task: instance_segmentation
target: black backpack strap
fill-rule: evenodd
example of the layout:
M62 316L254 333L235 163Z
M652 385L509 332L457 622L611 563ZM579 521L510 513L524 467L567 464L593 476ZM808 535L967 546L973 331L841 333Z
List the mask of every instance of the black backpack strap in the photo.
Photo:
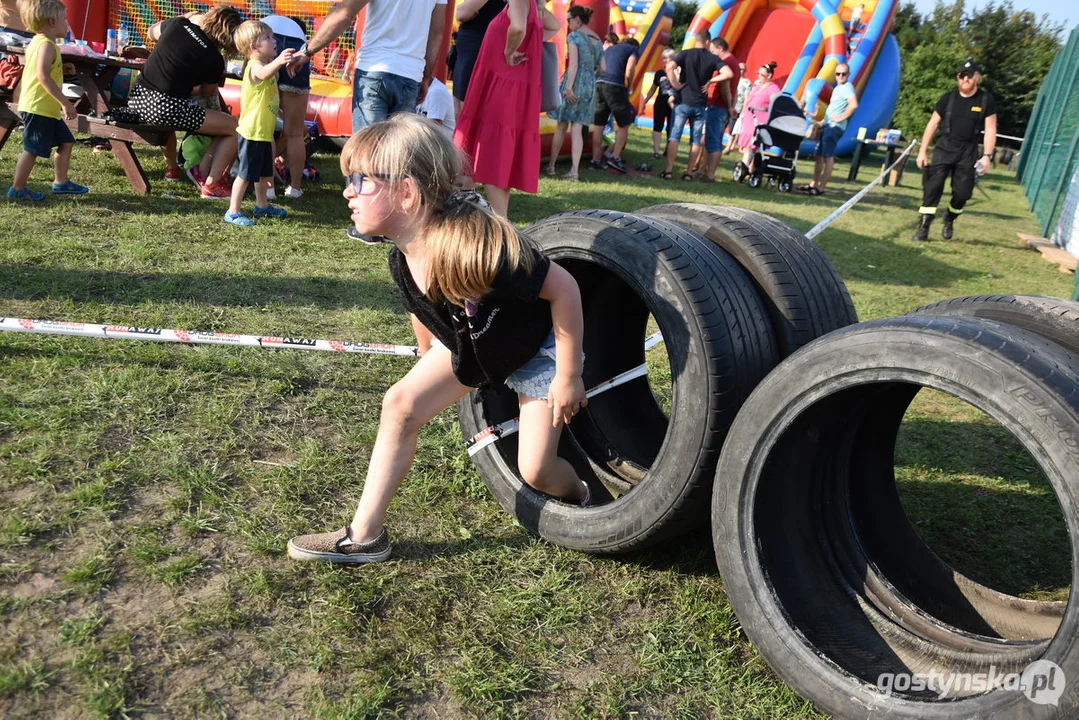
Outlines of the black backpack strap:
M955 99L958 92L957 90L953 90L948 93L948 98L943 125L943 135L947 136L951 136L951 123Z

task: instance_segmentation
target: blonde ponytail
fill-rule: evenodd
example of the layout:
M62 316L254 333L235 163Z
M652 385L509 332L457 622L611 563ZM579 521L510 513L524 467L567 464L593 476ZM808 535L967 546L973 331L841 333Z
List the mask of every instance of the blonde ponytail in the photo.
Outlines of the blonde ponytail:
M521 269L530 274L533 268L533 246L513 226L508 220L489 211L474 193L458 193L452 195L445 201L443 211L431 221L426 234L428 253L428 299L436 302L444 300L459 306L482 297L489 290L502 267L511 274Z

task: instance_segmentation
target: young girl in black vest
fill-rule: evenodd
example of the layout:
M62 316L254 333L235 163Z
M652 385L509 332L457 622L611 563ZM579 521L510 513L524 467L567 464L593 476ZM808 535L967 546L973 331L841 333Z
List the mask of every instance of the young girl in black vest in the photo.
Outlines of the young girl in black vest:
M589 488L556 452L562 423L570 421L587 402L582 377L583 314L579 289L571 274L539 253L507 220L490 212L476 194L454 191L461 166L459 152L442 130L423 117L402 113L354 133L341 153L341 166L350 183L344 192L357 230L366 235L385 236L396 245L389 255L390 272L410 311L421 354L419 362L384 396L379 428L360 502L350 525L336 531L292 538L287 549L294 559L353 564L385 560L392 551L383 522L387 506L409 470L415 454L420 427L474 388L504 383L517 392L520 401L519 470L524 481L537 490L569 502L588 504Z

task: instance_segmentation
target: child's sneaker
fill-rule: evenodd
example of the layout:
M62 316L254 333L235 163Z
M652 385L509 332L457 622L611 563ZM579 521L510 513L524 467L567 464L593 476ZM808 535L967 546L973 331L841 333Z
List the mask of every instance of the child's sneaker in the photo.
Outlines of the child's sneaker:
M225 213L224 217L224 221L231 224L244 227L256 225L255 220L246 216L241 213Z
M303 195L303 191L301 189L292 187L293 186L287 186L284 191L283 194L285 198L294 199L298 199Z
M198 165L196 165L188 169L186 173L189 178L197 187L201 188L205 181L205 176L200 169Z
M7 192L7 198L11 200L22 201L41 201L45 199L44 193L34 191L27 187L17 191L13 186Z
M182 180L184 174L182 169L178 166L165 168L164 179L169 182L177 182Z
M371 235L366 235L358 231L354 225L350 225L347 229L346 233L349 238L354 240L358 240L363 243L369 245L376 245L393 242L383 236Z
M213 184L207 184L205 183L201 185L201 197L204 199L231 199L231 187L225 183L220 182Z
M606 166L624 174L628 172L625 162L620 158L611 157L606 159Z
M52 194L70 194L72 195L88 193L90 189L86 186L75 183L69 180L63 183L52 183L51 190Z
M254 218L264 218L277 219L284 218L287 214L287 209L278 207L268 204L264 209L256 206L253 211Z
M359 564L383 561L390 556L392 549L387 533L384 528L377 537L367 543L358 543L351 540L348 526L337 531L299 536L291 539L288 544L288 555L296 560L319 561L342 564Z

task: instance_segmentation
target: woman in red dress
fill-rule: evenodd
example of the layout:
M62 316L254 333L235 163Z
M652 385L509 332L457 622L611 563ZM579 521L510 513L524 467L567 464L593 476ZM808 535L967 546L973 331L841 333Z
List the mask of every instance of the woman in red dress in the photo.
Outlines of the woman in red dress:
M486 32L456 127L454 141L471 159L473 180L484 185L492 211L507 217L510 187L534 194L538 189L540 158L539 124L541 95L542 44L545 33L556 34L559 28L557 19L534 0L509 0L506 8L492 22Z

